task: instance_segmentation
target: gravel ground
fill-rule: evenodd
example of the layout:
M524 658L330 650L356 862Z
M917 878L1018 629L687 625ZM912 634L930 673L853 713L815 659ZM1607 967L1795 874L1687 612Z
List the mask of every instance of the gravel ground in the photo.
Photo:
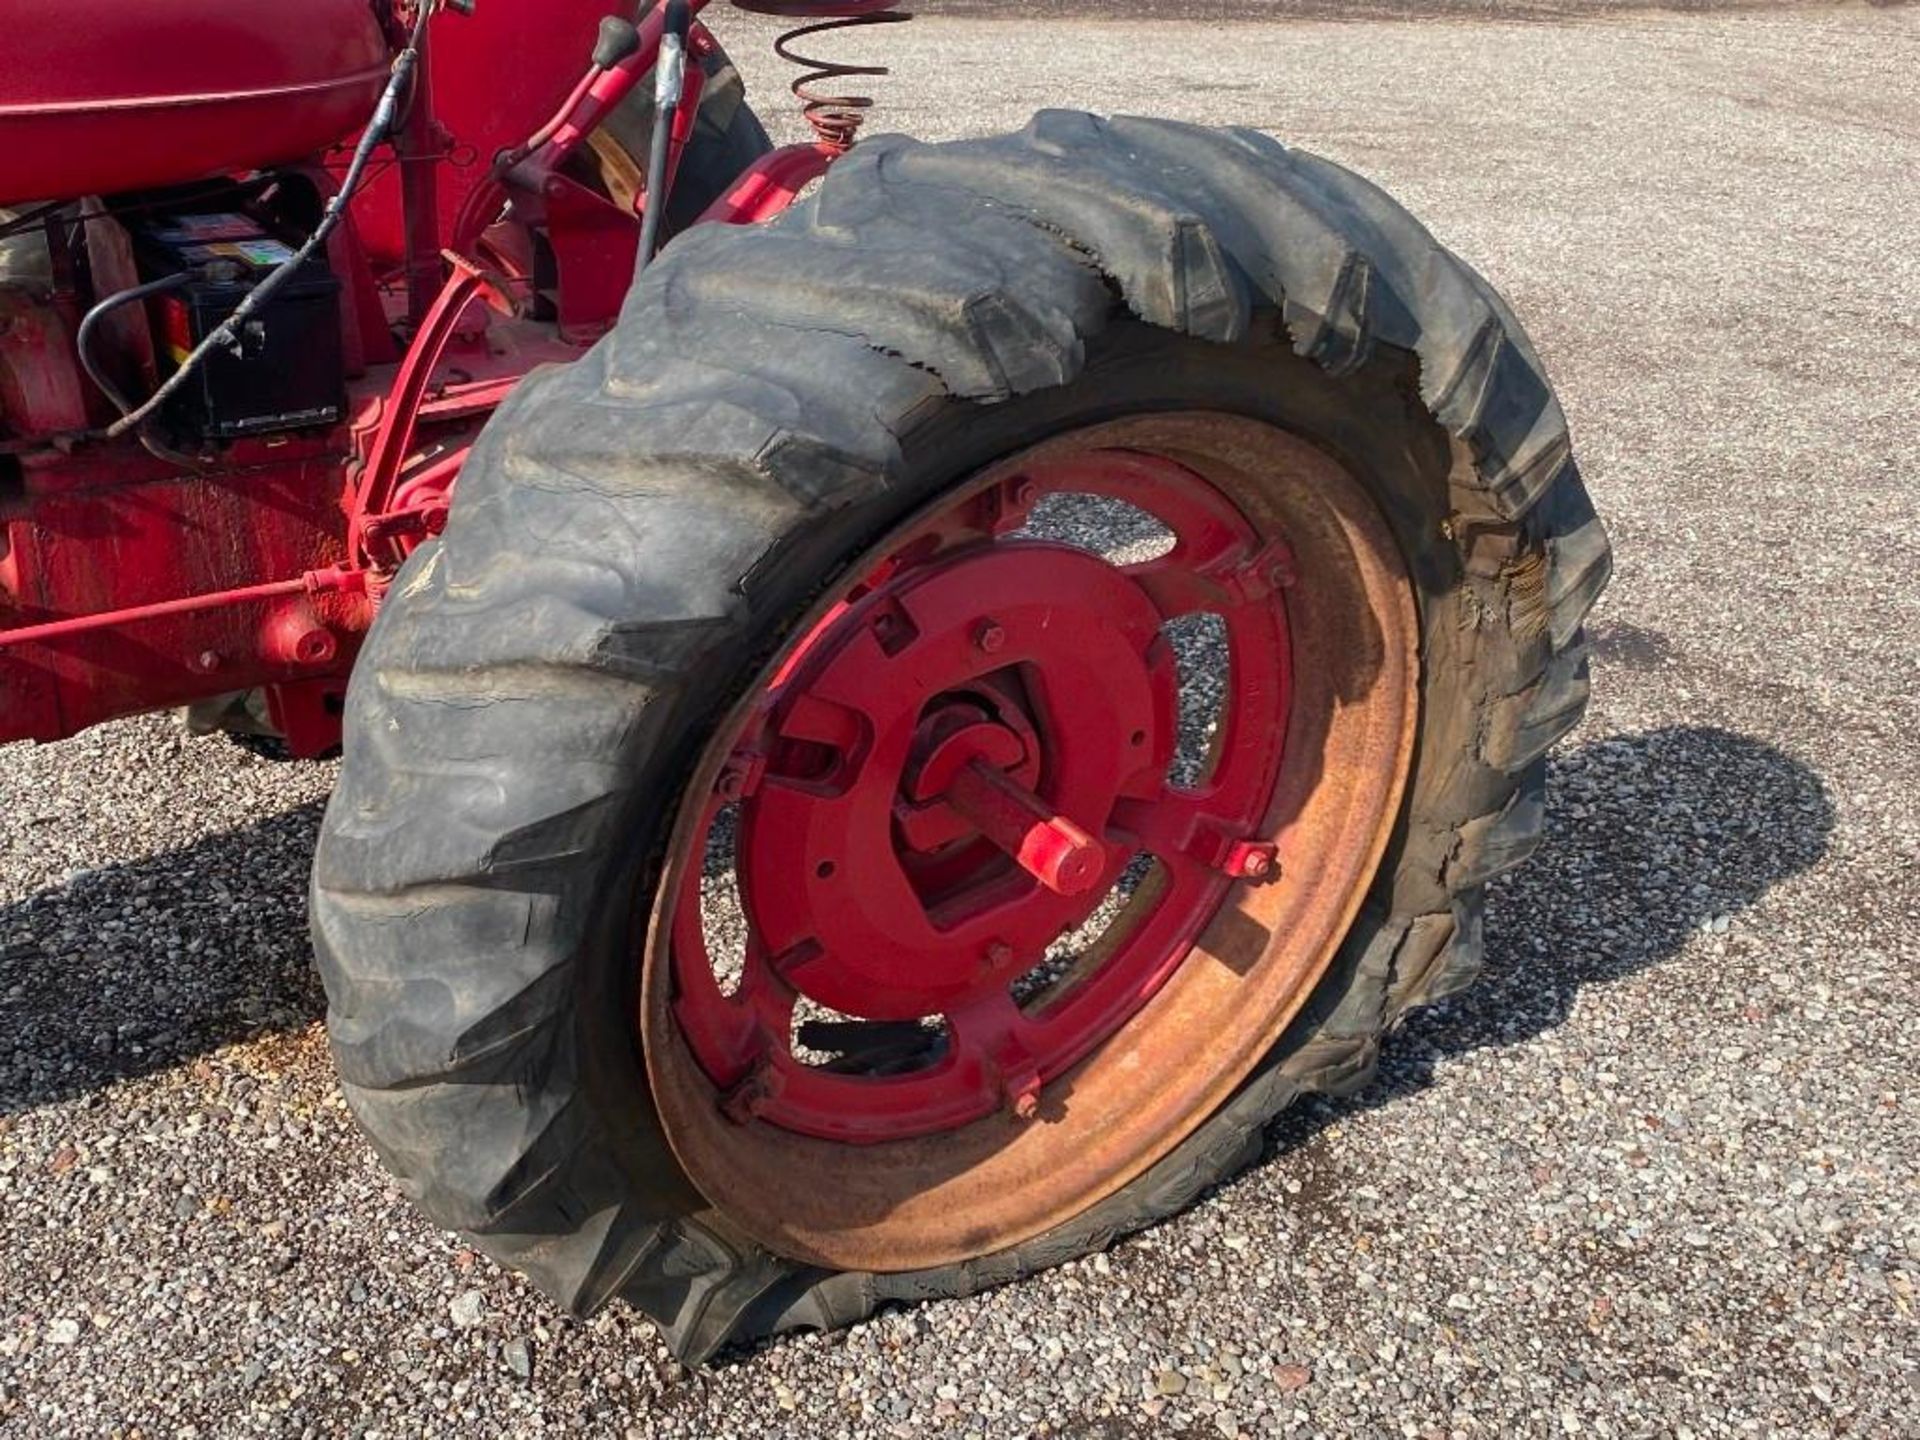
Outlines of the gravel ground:
M1553 767L1551 846L1493 904L1485 983L1404 1028L1369 1094L1291 1117L1264 1163L1175 1223L1021 1287L772 1346L690 1377L628 1313L577 1324L408 1213L349 1124L329 1071L303 928L302 884L330 766L271 764L147 719L0 759L0 1427L10 1434L1082 1435L1913 1434L1920 1426L1915 946L1920 939L1920 496L1904 466L1920 442L1909 378L1920 368L1920 19L1909 10L1805 10L1757 16L1589 15L1575 22L1287 23L1126 30L1098 23L933 21L884 37L902 71L886 119L930 136L1011 125L1044 102L1258 125L1375 175L1506 289L1555 371L1620 550L1620 578L1598 621L1599 691L1592 719ZM752 24L731 26L764 99L775 87Z

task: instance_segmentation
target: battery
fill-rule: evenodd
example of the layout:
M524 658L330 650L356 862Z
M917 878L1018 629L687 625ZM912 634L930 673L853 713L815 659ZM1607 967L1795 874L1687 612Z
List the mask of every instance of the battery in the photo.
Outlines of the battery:
M228 439L337 423L346 412L339 283L320 256L310 257L241 328L235 343L214 349L163 409L163 419L175 431L200 437ZM223 212L161 217L136 231L136 249L145 280L184 273L189 279L151 302L162 373L171 374L295 250L248 215Z

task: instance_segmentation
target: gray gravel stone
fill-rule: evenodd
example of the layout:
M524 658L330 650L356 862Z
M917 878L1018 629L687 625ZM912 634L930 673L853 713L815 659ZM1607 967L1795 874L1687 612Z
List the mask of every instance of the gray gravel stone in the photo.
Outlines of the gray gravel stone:
M503 1359L509 1371L523 1380L531 1379L533 1368L532 1350L528 1342L523 1337L507 1341L502 1350Z

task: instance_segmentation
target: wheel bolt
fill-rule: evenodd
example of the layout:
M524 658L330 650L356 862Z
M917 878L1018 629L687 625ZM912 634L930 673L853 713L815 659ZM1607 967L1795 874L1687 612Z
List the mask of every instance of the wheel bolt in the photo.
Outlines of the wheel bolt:
M745 1127L763 1116L784 1088L782 1076L764 1057L743 1080L719 1097L719 1107L727 1120L737 1126Z
M976 628L974 636L975 645L983 653L991 655L996 654L1004 649L1007 638L1004 628L995 621L989 619L981 622Z
M1233 846L1217 867L1230 878L1264 882L1277 878L1280 871L1279 851L1276 843L1249 841Z

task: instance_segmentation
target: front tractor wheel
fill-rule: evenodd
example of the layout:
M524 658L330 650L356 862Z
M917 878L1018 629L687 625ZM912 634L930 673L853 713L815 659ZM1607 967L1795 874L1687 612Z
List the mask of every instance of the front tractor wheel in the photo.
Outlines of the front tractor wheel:
M793 1325L841 1325L886 1302L966 1293L1075 1256L1171 1213L1257 1155L1262 1126L1300 1093L1356 1087L1397 1017L1471 979L1485 881L1523 858L1539 833L1543 752L1581 715L1586 683L1581 621L1607 575L1607 548L1568 453L1564 424L1526 340L1488 288L1364 181L1254 135L1050 112L1020 136L932 147L878 139L838 166L808 203L765 229L690 231L647 273L616 332L579 365L525 383L475 449L445 539L414 557L383 610L349 700L347 759L316 862L315 917L335 1051L353 1109L413 1200L581 1313L622 1296L656 1318L684 1358Z

